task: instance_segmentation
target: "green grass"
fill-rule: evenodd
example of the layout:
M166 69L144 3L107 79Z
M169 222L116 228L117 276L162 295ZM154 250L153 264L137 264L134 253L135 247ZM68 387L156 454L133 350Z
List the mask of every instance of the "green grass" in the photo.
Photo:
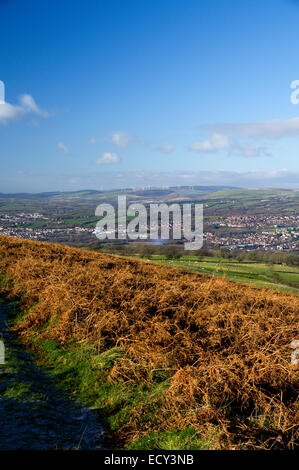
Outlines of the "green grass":
M151 433L135 441L131 447L131 449L136 450L149 450L153 449L174 450L209 450L211 442L202 440L201 436L197 434L193 427L182 430L178 430L166 432L157 432Z
M294 196L295 198L299 196L298 191L294 190L274 189L231 189L229 190L225 190L217 191L213 193L209 193L207 197L212 199L229 198L233 199L246 198L254 198L258 199L262 198L266 199L280 197L285 197L289 198Z
M35 228L46 227L54 224L50 221L35 221L35 222L25 225L28 228Z
M65 225L69 225L86 226L86 227L91 226L96 226L97 222L101 219L98 217L82 217L80 218L67 218L63 220L63 224ZM134 219L134 216L127 216L126 219L128 221ZM106 222L111 221L109 222L114 222L114 218L109 220L107 218ZM120 218L116 220L118 220L123 223L124 219L125 218Z
M96 225L99 219L98 217L82 217L80 218L67 218L63 219L63 224L66 225L78 225L76 226L83 225L87 226L90 225Z
M164 256L152 256L150 260L158 263L198 272L220 276L224 276L229 280L257 285L258 286L271 288L277 290L286 291L299 294L299 268L276 264L270 265L263 263L251 261L246 261L230 260L222 258L207 257L185 256L179 259L169 260Z
M62 345L56 341L40 339L40 330L31 335L30 342L35 354L36 361L39 366L46 366L48 371L56 377L56 381L71 397L92 408L96 409L107 434L112 436L112 448L141 449L158 449L173 450L180 449L184 450L210 448L211 443L203 440L191 429L187 429L145 434L142 438L130 440L118 436L118 432L121 427L130 421L137 406L141 406L143 411L139 417L140 429L145 429L149 425L158 425L160 421L159 414L163 390L169 385L169 373L157 375L156 379L152 385L148 386L140 384L136 386L129 383L109 381L109 373L115 362L124 353L121 349L115 347L100 353L94 343L81 344L71 341Z

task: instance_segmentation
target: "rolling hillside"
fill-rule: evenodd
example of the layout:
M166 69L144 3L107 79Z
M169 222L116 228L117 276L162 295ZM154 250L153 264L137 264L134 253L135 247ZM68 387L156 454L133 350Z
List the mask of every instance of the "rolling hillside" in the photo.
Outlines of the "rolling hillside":
M290 360L291 344L298 336L299 297L295 295L232 282L222 278L188 272L174 268L51 244L27 241L0 236L0 265L2 297L21 299L19 308L23 313L15 323L15 328L24 343L35 349L41 360L50 367L73 396L98 409L108 433L116 446L139 449L154 448L267 449L293 449L296 442L296 427L299 415L296 387L298 383L298 368Z

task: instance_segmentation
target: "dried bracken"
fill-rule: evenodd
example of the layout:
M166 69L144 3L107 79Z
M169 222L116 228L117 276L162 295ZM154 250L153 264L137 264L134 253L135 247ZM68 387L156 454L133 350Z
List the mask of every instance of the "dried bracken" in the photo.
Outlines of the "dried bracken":
M169 385L160 396L159 418L154 425L147 424L148 430L181 428L191 425L203 433L217 429L217 448L294 448L299 412L297 395L298 367L291 362L291 343L298 338L299 297L295 295L230 282L224 279L195 274L154 264L51 244L27 241L0 236L0 272L5 273L10 294L20 296L28 307L36 305L18 326L19 333L26 336L35 326L48 325L42 331L42 336L63 342L71 337L81 341L95 341L101 352L115 346L121 347L125 353L116 360L110 372L110 381L152 384L158 373L168 374ZM139 419L146 410L141 406L135 409L130 423L126 425L126 433L138 434Z

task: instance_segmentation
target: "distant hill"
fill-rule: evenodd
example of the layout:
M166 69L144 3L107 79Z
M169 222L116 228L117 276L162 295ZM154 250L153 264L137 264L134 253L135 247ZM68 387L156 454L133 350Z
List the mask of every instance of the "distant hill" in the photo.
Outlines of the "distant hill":
M163 200L163 201L184 199L195 200L200 198L221 199L234 199L247 198L245 199L272 197L299 197L299 190L267 188L263 189L256 188L252 189L240 188L224 186L180 186L176 187L156 188L138 188L116 189L107 191L91 190L69 191L61 192L23 193L0 193L0 199L14 199L43 200L47 199L55 201L58 200L95 200L109 198L115 198L119 195L125 195L139 199Z
M240 189L235 188L233 189L231 188L226 190L224 189L218 190L214 192L209 193L209 197L214 199L225 198L235 199L244 198L259 198L288 197L299 197L299 190L285 189L277 189L273 188L265 189Z
M52 192L32 193L28 193L24 192L18 193L0 193L0 198L17 198L32 199L49 198L53 198L58 196L71 195L80 195L83 197L87 195L99 194L101 193L100 191L92 190L81 190L83 191L69 192Z
M201 194L205 194L218 191L223 191L233 189L235 188L224 186L177 186L179 187L159 188L137 188L116 189L103 191L95 190L64 191L59 191L35 193L28 193L24 192L16 193L0 193L0 198L22 198L26 199L55 198L87 198L94 197L98 195L124 194L136 195L144 197L149 195L153 196L169 194L178 191L189 191L198 192Z

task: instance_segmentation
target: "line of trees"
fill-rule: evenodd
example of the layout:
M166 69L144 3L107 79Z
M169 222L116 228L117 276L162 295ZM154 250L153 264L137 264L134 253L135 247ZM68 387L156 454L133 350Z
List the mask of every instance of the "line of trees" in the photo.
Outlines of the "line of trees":
M279 251L273 252L261 250L252 250L248 251L240 250L229 250L222 246L219 250L199 250L198 256L206 256L221 257L227 259L235 259L241 262L244 261L248 261L259 262L269 264L282 264L290 266L299 266L299 255L298 251L287 251L289 252Z
M287 251L289 252L279 251L273 252L261 250L255 250L247 251L238 249L234 250L230 250L225 247L214 249L203 248L197 251L185 251L182 245L173 243L161 245L157 245L148 243L131 243L121 242L119 243L103 243L91 246L89 248L125 256L138 256L149 259L156 256L162 256L168 259L178 259L184 256L197 256L199 260L205 257L220 257L226 259L236 260L240 262L250 261L271 264L283 264L289 266L299 266L299 251Z

